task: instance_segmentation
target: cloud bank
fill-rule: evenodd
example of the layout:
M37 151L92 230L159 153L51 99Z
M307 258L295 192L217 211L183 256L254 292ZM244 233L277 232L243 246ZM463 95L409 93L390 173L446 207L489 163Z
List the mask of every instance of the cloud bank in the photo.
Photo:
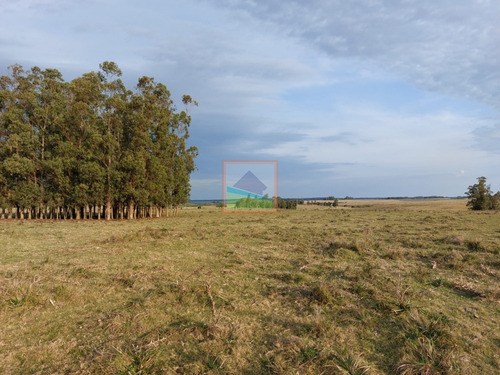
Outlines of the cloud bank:
M0 0L0 72L4 74L8 65L18 62L28 68L34 66L58 68L69 79L98 68L99 63L106 60L116 61L122 69L127 86L132 87L139 76L148 75L167 85L176 101L186 92L201 104L192 113L191 143L199 147L198 171L193 175L193 198L219 198L222 160L247 159L279 159L280 194L284 196L334 195L371 196L404 195L459 195L480 175L486 175L493 188L500 185L500 120L500 32L497 20L500 9L500 2L479 0L407 1L378 0L362 1L195 0L151 0L146 3L128 0L66 2L59 0Z

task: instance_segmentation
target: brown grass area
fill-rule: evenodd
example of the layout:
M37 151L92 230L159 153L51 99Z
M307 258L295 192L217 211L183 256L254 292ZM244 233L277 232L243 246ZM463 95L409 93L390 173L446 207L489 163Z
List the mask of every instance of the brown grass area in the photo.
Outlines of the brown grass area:
M79 374L332 374L491 374L499 372L500 321L500 213L467 211L463 200L378 200L369 201L340 201L339 208L301 206L296 210L268 213L224 214L214 207L182 209L177 217L138 221L92 222L61 221L56 223L0 220L0 373Z

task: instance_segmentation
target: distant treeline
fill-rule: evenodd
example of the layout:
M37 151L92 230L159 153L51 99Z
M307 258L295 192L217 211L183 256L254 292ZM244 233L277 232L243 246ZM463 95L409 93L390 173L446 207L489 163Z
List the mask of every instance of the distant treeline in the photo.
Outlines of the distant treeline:
M197 147L187 147L188 131L191 119L187 112L188 106L197 104L188 95L183 96L185 110L177 111L166 86L149 77L140 78L134 91L128 90L120 79L121 71L114 62L103 62L99 71L86 73L70 82L65 82L58 70L33 67L28 72L18 65L11 66L9 76L0 76L0 218L36 218L43 219L72 218L76 219L101 218L110 219L161 216L169 208L175 208L188 201L190 192L190 174L195 169L194 160L198 153Z
M278 197L278 208L281 209L296 209L298 204L304 204L304 200L290 199L285 199Z
M336 207L339 205L339 201L337 198L333 198L333 200L325 201L306 201L306 204L310 205L314 205L332 207Z

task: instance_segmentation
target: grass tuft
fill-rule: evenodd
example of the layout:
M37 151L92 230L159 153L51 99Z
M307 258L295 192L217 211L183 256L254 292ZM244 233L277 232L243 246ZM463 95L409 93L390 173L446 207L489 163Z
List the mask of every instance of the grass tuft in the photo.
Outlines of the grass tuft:
M366 375L370 374L370 366L365 364L361 356L357 355L353 355L345 350L337 351L330 356L334 362L334 366L341 374L352 375Z
M482 244L480 240L474 239L476 240L469 240L465 241L465 244L468 250L473 251L486 251L486 249L484 245Z

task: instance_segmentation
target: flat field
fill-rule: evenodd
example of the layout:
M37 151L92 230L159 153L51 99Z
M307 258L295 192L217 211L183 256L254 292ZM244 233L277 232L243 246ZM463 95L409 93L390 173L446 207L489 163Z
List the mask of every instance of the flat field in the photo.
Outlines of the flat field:
M281 210L276 213L223 213L215 207L183 208L176 217L135 221L64 221L52 222L0 220L0 373L13 374L334 374L500 374L500 212L468 212L464 200L385 201L341 201L337 208L302 205L296 210Z

